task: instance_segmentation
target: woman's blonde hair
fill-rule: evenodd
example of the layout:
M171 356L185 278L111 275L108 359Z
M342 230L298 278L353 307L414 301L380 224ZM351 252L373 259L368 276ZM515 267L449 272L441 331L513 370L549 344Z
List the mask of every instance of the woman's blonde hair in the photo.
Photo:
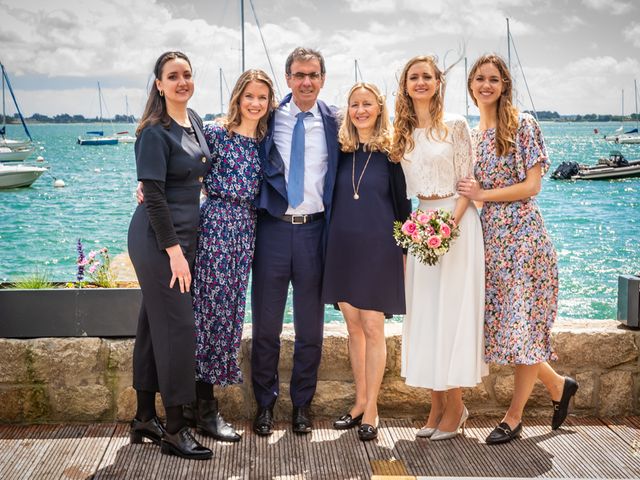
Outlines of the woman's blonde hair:
M253 81L265 84L268 88L268 106L267 111L263 117L259 120L256 132L256 137L259 142L265 137L267 131L269 115L276 108L275 95L272 80L264 71L256 69L252 69L244 72L238 79L233 89L229 103L229 109L226 117L222 119L221 123L230 135L233 135L233 129L241 124L240 98L248 84Z
M444 122L444 103L445 79L443 71L438 67L434 56L416 56L408 61L400 75L395 105L395 113L393 126L394 138L390 156L394 162L399 162L403 157L405 153L414 149L413 132L418 125L418 121L413 102L406 88L408 72L411 67L418 63L427 63L432 67L436 79L439 83L439 87L434 94L431 100L429 109L432 123L427 133L431 137L441 141L447 137L448 130Z
M476 106L479 104L474 96L471 87L473 79L478 69L483 65L489 63L493 64L498 70L501 78L504 85L500 96L497 103L497 120L495 136L496 148L496 155L503 156L511 152L515 145L515 139L518 126L518 109L512 104L513 86L512 77L504 60L496 54L485 54L476 60L470 71L467 82L468 91Z
M391 146L392 139L391 132L391 126L385 98L374 84L363 82L358 82L351 88L347 97L347 111L342 121L339 131L339 140L342 152L351 152L356 151L360 143L357 130L348 113L349 105L352 96L358 89L363 89L372 93L379 107L379 111L370 140L364 144L364 148L369 151L377 151L389 153Z

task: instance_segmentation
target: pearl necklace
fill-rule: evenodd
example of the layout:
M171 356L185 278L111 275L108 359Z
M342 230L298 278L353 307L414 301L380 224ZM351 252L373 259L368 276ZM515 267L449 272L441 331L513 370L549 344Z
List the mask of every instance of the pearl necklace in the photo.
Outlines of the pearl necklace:
M355 178L355 172L356 154L355 150L352 155L352 176L353 198L357 201L360 197L359 193L360 186L362 179L371 157L373 152L370 152L366 161L363 169L359 177L357 184L356 185Z

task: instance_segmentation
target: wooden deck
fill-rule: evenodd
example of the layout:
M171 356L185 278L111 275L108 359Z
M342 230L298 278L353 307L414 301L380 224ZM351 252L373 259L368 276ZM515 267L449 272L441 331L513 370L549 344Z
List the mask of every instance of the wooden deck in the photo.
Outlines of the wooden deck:
M159 448L150 443L129 445L127 424L121 424L0 426L0 480L25 479L215 479L377 479L435 477L479 477L640 478L640 417L608 418L569 418L562 430L551 432L548 419L527 420L522 438L506 445L488 446L482 441L496 424L496 419L472 419L467 425L466 435L451 441L436 442L415 438L417 423L406 420L385 420L381 422L380 435L377 441L362 444L354 431L332 430L330 421L316 421L313 433L307 437L292 434L288 424L281 423L272 437L262 438L250 433L250 422L235 424L246 432L240 444L224 444L203 438L205 444L214 450L214 459L209 461L188 461L161 454Z

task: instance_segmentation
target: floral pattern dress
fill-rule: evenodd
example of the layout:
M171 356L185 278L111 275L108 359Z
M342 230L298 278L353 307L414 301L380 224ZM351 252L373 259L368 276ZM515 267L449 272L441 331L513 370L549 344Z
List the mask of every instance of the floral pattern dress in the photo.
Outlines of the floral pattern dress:
M248 280L255 244L256 211L253 202L260 189L262 173L258 152L258 143L255 139L236 134L230 135L223 126L209 125L204 128L204 134L212 155L212 167L203 181L207 197L201 207L193 286L193 300L196 329L196 379L212 384L223 385L242 383L242 373L239 366L239 353L243 328Z
M485 361L499 364L521 364L530 365L557 359L552 349L550 333L557 311L558 279L556 252L546 230L536 201L534 197L520 201L506 202L484 202L481 215L485 248L486 278L485 321ZM535 119L527 114L521 114L516 135L516 144L513 152L501 157L496 156L495 129L483 131L476 129L472 131L472 138L476 151L477 162L474 167L474 172L483 189L492 189L510 186L525 180L527 171L540 162L543 174L548 171L550 164L541 131Z

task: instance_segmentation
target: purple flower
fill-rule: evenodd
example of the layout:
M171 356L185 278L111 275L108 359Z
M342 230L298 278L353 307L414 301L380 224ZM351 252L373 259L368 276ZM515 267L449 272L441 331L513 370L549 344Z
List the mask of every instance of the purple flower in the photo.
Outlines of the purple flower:
M77 264L78 266L76 278L78 282L82 282L84 279L84 267L86 263L83 247L82 243L80 238L78 238L77 243L77 249L78 257Z

